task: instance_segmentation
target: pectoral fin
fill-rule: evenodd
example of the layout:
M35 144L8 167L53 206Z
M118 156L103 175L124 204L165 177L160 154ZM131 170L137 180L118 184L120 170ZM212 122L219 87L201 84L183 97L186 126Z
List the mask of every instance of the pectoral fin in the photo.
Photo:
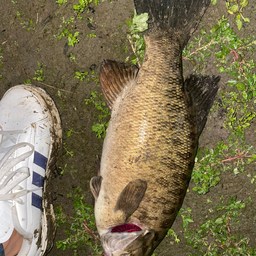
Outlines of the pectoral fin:
M107 103L111 110L112 106L116 99L118 95L125 87L130 85L135 79L137 75L139 69L134 65L128 65L123 63L119 63L115 61L109 60L105 60L101 63L100 72L100 82L103 93Z
M96 201L97 199L98 198L101 187L102 177L100 176L95 176L97 177L93 177L90 181L90 188L93 195Z
M128 183L128 185L123 189L118 198L116 204L114 211L116 212L116 211L120 210L124 212L126 216L126 219L130 217L137 209L145 194L147 187L147 182L142 180L138 179Z

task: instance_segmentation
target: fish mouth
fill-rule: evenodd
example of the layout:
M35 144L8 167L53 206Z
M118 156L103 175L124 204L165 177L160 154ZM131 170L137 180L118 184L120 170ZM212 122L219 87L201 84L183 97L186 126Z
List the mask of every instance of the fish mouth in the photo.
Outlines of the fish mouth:
M139 239L137 238L142 238L148 236L149 233L154 235L154 231L144 230L143 230L138 226L134 224L129 223L126 223L121 225L112 228L106 233L101 236L101 241L105 256L109 256L130 255L130 250L134 247L132 243L138 244L134 241Z

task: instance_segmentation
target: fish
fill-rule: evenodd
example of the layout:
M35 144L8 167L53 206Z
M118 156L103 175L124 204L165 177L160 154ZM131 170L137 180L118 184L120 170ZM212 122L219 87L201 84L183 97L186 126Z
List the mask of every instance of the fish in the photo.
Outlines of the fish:
M102 61L100 69L100 84L106 101L111 111L111 116L104 141L99 173L90 180L90 188L95 200L94 214L98 231L105 256L149 256L161 242L172 225L183 202L188 186L193 168L198 145L198 140L207 120L208 114L218 90L219 77L212 75L207 76L191 74L184 81L182 66L182 51L198 24L211 0L134 0L137 14L149 13L148 30L143 33L146 47L144 59L140 68L136 66L107 59Z

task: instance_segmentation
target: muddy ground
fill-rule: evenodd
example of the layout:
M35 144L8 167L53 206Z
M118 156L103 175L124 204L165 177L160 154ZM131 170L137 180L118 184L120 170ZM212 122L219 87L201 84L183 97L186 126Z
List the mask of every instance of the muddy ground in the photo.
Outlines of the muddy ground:
M98 75L100 62L104 59L110 59L122 61L133 54L127 37L128 29L125 21L134 14L134 5L132 0L105 1L96 6L92 4L89 13L82 13L82 20L76 18L73 23L73 27L69 26L71 33L79 31L79 43L74 46L68 46L66 37L62 37L59 41L54 35L60 35L63 16L67 21L70 16L74 16L73 4L78 4L78 1L69 1L60 7L52 0L37 0L33 1L19 0L15 1L1 0L0 17L0 42L2 61L0 85L0 97L9 88L18 84L23 84L29 78L33 84L46 90L54 100L59 110L62 122L63 132L63 141L66 146L62 148L54 173L53 188L54 206L62 206L64 212L68 215L74 214L72 200L65 196L75 188L80 187L86 196L85 200L87 204L92 205L94 201L89 188L89 181L96 173L96 167L95 163L96 155L101 155L103 140L97 138L92 129L93 123L98 122L99 113L92 104L85 105L84 100L89 98L91 91L100 91L99 87L92 79L81 81L74 77L75 72L90 72L94 70ZM192 208L193 226L197 227L209 216L209 208L213 208L219 204L219 199L222 195L226 201L232 196L237 195L238 199L246 202L248 197L252 197L252 203L242 211L241 222L234 232L250 238L250 246L256 248L255 230L256 224L255 210L256 206L255 186L246 175L236 175L230 170L221 175L220 183L205 195L199 195L192 190L193 182L190 183L190 187L183 206ZM224 140L229 136L229 132L223 128L224 115L225 111L220 106L216 112L212 112L200 141L200 148L215 148L220 140ZM182 256L191 253L197 253L201 255L198 251L187 245L182 233L181 219L179 216L173 226L181 242L176 244L173 238L166 238L155 252L157 256L172 255ZM202 28L210 29L224 14L234 20L227 12L224 3L219 0L217 5L209 7L197 32ZM252 0L245 10L245 16L250 18L251 22L245 25L242 30L238 32L235 24L231 24L232 28L244 37L255 34L255 13L256 3ZM255 125L246 131L246 139L249 144L255 146ZM40 82L33 80L35 70L39 69L37 65L38 61L42 65L44 81ZM57 249L55 245L48 256L74 255L72 250L62 251ZM84 245L77 249L77 255L92 255L92 250ZM209 61L206 70L208 74L220 75L215 65ZM227 90L227 77L221 73L220 89ZM63 228L58 228L55 241L66 238ZM185 75L191 73L193 66L185 61L184 71ZM251 163L246 169L247 174L255 172L255 164ZM68 172L61 175L59 167L65 166L66 163ZM65 147L74 153L72 157L66 154ZM88 17L93 17L92 26L88 25ZM85 37L93 32L97 37ZM206 203L207 198L212 200L211 206ZM70 60L71 52L75 57L75 61ZM70 172L72 166L78 172ZM73 131L69 138L67 133L71 130Z

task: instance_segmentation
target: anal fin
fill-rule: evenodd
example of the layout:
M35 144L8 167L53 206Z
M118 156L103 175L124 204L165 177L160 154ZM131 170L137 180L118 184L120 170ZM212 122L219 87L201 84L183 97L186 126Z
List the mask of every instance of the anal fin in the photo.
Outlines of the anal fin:
M102 176L97 176L93 177L90 181L90 188L93 195L95 199L96 200L97 200L101 188Z
M196 116L195 115L198 134L199 137L204 127L207 120L207 117L212 106L216 95L218 90L218 82L220 81L220 77L210 76L196 75L192 74L185 80L184 87L190 96L194 107Z
M119 195L117 200L116 205L114 210L115 212L119 210L123 211L127 219L136 211L144 196L147 188L147 182L143 180L137 179L130 182L126 186Z
M134 81L136 77L139 70L135 65L128 65L123 63L119 63L115 61L109 60L105 60L101 63L100 72L100 82L103 93L109 107L111 109L114 102L120 92L133 81Z

